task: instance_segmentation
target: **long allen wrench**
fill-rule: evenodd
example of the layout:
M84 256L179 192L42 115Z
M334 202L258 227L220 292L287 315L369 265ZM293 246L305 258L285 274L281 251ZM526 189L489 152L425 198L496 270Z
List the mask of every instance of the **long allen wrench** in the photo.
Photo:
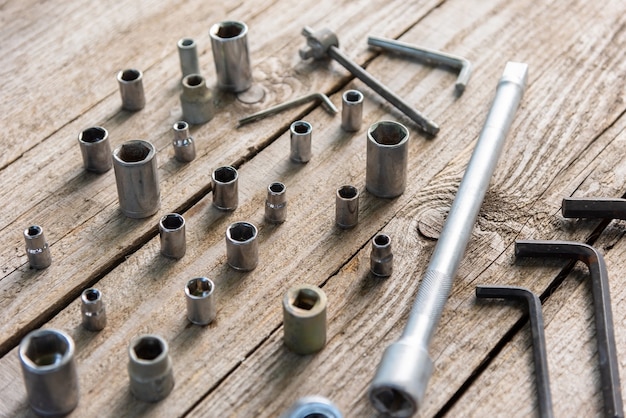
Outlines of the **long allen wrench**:
M576 198L564 198L562 202L562 213L565 218L592 218L617 219L626 220L626 199L612 198L598 198L594 199Z
M433 335L440 318L471 234L483 200L512 122L526 86L528 66L522 63L508 62L498 85L495 97L447 218L418 291L406 326L399 340L390 345L385 351L369 390L369 397L374 407L384 415L395 417L409 417L415 413L422 402L433 367L428 350Z
M423 130L432 135L437 135L439 127L436 123L415 109L390 90L346 55L338 48L339 44L336 34L328 29L323 29L319 31L315 31L308 27L304 27L302 33L307 39L307 46L300 49L299 53L301 58L304 60L311 58L318 60L328 57L332 58L344 67L354 76L358 78L373 90L401 111L418 125Z
M604 401L605 417L624 417L617 357L609 290L607 269L602 255L592 246L582 243L563 241L516 241L515 246L516 257L551 257L571 259L584 262L588 267L592 283L592 290L600 372L601 384Z
M540 416L543 418L552 418L553 416L551 395L549 383L549 374L547 362L546 345L544 330L544 324L542 312L541 303L538 296L528 289L520 287L502 286L476 286L476 297L480 299L492 298L496 298L512 300L524 300L528 307L531 331L533 342L533 351Z

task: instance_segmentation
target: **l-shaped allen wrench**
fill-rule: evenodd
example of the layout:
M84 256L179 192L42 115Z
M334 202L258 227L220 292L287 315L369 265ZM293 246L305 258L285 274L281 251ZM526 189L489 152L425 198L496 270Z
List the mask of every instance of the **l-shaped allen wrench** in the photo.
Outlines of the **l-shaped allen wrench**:
M617 357L609 290L607 269L602 255L593 247L583 243L564 241L524 241L520 240L515 242L515 257L547 257L573 259L584 262L588 267L592 283L592 291L596 329L600 374L601 387L603 395L605 416L610 417L624 417Z

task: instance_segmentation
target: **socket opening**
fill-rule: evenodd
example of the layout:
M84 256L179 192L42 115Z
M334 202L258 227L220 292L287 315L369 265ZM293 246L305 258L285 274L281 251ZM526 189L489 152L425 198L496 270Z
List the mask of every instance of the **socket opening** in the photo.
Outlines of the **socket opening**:
M403 141L408 135L408 131L401 124L394 122L384 121L377 124L370 132L372 139L377 143L383 145L396 145Z
M183 121L179 121L174 124L174 129L178 131L182 131L186 129L188 129L189 126L187 122Z
M26 232L29 237L35 237L41 234L42 233L42 229L40 226L36 225L32 225L27 228Z
M62 335L53 331L43 331L40 335L32 336L28 342L28 345L24 353L27 358L33 363L38 366L52 366L60 364L64 358L70 351L70 342Z
M127 163L132 163L144 161L150 154L151 150L146 144L140 141L135 141L126 143L121 146L117 155L120 160Z
M285 191L285 185L279 182L275 182L271 184L270 183L269 190L272 192L277 194L281 193Z
M216 182L223 183L229 183L235 181L237 178L238 174L236 169L230 166L223 166L225 167L220 167L215 170L213 174L213 178L214 178Z
M183 79L183 84L187 86L188 87L196 87L201 85L204 83L204 79L201 75L197 74L190 74Z
M293 302L293 306L305 310L312 310L319 301L319 295L314 291L310 289L299 289Z
M125 69L127 70L123 70L120 78L124 81L128 82L136 80L140 78L142 73L138 70L134 69Z
M357 103L363 100L363 95L361 92L354 90L348 90L344 95L346 101L349 102L353 103Z
M164 216L161 220L161 224L164 229L171 230L176 230L184 226L184 218L178 214L172 213Z
M251 224L246 222L238 222L231 225L228 230L229 236L232 240L240 242L245 242L255 238L257 232L255 227Z
M384 388L378 390L370 396L373 404L377 410L385 415L396 416L405 416L407 417L412 416L415 411L412 402L404 392L393 388Z
M80 140L87 143L96 143L101 141L105 139L107 135L107 131L101 127L91 127L81 132Z
M189 295L203 298L209 296L213 291L213 283L208 279L203 277L201 278L196 278L192 279L187 282L187 291Z
M292 124L292 131L298 134L307 134L311 132L312 130L312 126L308 122L302 121L297 121Z
M374 243L378 246L383 247L389 245L390 241L390 237L384 234L380 234L374 237Z
M93 302L98 300L102 297L100 291L94 288L90 288L92 289L87 289L83 292L83 296L86 301Z
M222 22L217 25L217 30L214 32L217 37L226 39L233 38L237 37L244 33L246 28L245 25L239 22Z
M316 412L312 412L314 413L307 414L302 417L305 418L331 418L335 415L329 415L322 413Z
M184 38L179 41L179 45L185 47L190 47L194 45L195 43L195 41L193 39L189 38Z
M356 187L349 185L345 185L343 186L337 190L338 196L344 199L352 199L358 196L358 190Z
M160 339L150 336L144 336L139 339L133 348L133 350L137 358L143 360L153 360L160 356L164 352L165 348L162 343Z

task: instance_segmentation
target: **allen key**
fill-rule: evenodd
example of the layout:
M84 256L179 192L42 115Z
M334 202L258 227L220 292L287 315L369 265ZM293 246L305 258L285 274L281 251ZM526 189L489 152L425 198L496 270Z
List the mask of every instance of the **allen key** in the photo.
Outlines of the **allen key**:
M603 395L605 417L624 417L617 357L608 281L608 275L605 262L600 252L588 244L564 241L515 241L515 257L547 257L571 259L584 262L588 267L592 283L592 291L600 373L601 388Z
M540 299L535 293L523 287L501 286L477 286L475 291L476 297L480 299L493 298L498 298L512 300L523 300L527 303L530 320L530 324L533 343L533 352L540 417L544 418L553 418L552 402L549 381L549 374L547 360L545 335L544 332L544 324Z
M334 114L338 113L338 109L326 95L322 93L313 93L302 97L277 105L250 115L238 120L238 126L240 126L253 122L289 109L314 100L322 101L321 102L328 111L329 113Z
M592 218L617 219L626 220L626 199L614 198L598 198L594 199L580 198L564 198L562 202L562 215L566 218Z

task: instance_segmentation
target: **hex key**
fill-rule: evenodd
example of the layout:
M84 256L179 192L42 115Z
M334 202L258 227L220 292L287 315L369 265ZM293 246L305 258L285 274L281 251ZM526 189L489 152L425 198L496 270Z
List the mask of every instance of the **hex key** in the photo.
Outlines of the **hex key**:
M562 215L566 218L593 218L616 219L626 220L626 199L612 198L598 198L594 199L578 198L571 198L564 198L562 202Z
M326 95L318 92L319 93L312 93L304 96L272 107L247 116L238 120L238 127L250 123L292 108L308 102L316 100L322 103L329 113L334 114L338 113L338 109Z
M601 383L604 402L605 415L612 417L624 417L617 357L609 290L607 269L602 255L592 246L582 243L563 241L515 241L515 257L551 257L572 259L584 262L588 267L592 283L592 293L593 299Z
M478 299L495 298L499 298L511 300L520 299L526 301L529 310L531 332L533 341L533 351L540 416L544 418L553 418L552 402L549 381L549 374L547 360L545 335L544 334L544 324L540 299L531 291L523 287L501 286L477 286L475 292Z

